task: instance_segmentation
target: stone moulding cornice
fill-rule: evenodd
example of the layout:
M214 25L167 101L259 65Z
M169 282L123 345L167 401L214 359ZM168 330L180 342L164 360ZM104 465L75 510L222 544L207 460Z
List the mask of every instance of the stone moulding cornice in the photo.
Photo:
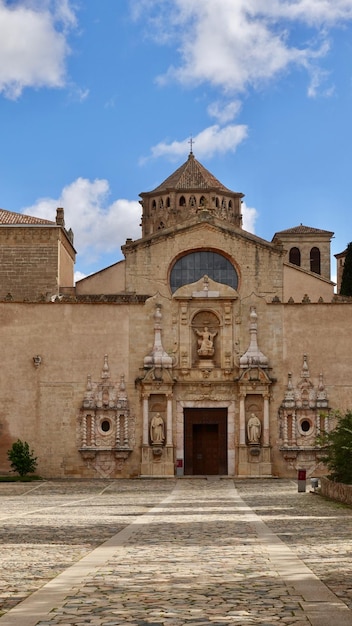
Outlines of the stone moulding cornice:
M206 211L207 217L205 216L201 219L197 216L191 218L181 224L174 225L151 234L136 240L129 240L121 248L124 255L125 255L141 247L149 246L155 243L158 243L182 233L187 230L208 228L215 232L219 230L231 237L235 238L239 237L242 239L249 241L266 249L269 249L281 256L286 253L282 247L275 242L269 242L237 226L230 224L225 220L222 220L213 215L210 211Z

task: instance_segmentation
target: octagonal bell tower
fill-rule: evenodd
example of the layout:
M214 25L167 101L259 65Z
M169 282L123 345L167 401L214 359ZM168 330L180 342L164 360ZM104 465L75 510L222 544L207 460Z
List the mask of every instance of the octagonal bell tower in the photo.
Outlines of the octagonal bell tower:
M229 190L195 158L191 150L187 161L153 191L141 193L142 217L142 237L149 236L163 229L178 225L194 217L199 211L207 210L219 218L238 227L242 227L241 201L243 194Z

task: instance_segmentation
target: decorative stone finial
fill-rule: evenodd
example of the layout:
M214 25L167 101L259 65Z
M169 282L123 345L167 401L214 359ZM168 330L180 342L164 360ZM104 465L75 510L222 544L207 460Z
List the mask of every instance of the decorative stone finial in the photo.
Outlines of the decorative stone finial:
M144 358L144 367L148 368L157 367L172 368L172 357L169 356L164 349L162 344L161 333L161 325L162 317L161 308L160 304L156 304L156 309L154 315L154 345L152 350L149 355Z
M240 359L240 368L244 369L253 366L259 366L262 368L268 368L268 359L259 349L257 341L257 315L256 310L253 305L250 310L250 344L247 351L244 353Z
M110 378L110 372L108 362L108 356L106 353L104 356L104 362L101 377L102 379L106 379Z
M301 378L310 378L310 376L307 358L307 354L304 354L303 357L303 364L301 374Z

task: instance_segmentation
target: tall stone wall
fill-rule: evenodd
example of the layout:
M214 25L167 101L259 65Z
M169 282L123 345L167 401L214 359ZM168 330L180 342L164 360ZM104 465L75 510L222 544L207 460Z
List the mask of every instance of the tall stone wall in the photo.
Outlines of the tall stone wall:
M0 400L0 473L9 471L6 451L17 438L28 441L38 457L38 473L45 477L86 476L99 476L80 455L81 437L79 429L79 416L87 385L87 376L91 375L93 380L101 380L104 355L108 355L112 381L119 381L121 374L125 374L126 388L131 400L131 413L133 417L138 409L138 397L135 392L134 379L130 373L129 350L129 306L89 304L37 303L0 303L0 341L2 349ZM136 447L130 455L127 475L137 474L141 457ZM138 431L133 434L137 441L141 439Z
M255 305L258 316L258 345L268 359L271 383L269 412L273 475L296 476L296 469L284 456L280 448L279 411L285 394L288 373L292 371L293 383L297 384L302 368L303 353L307 355L312 383L317 387L322 372L330 407L345 411L352 406L352 352L349 338L351 307L346 303L284 305L280 303L266 304L262 297L252 295L243 299L210 301L205 310L219 314L220 325L216 343L219 365L212 371L198 369L190 384L186 368L196 366L191 359L192 345L184 342L186 336L194 340L191 324L198 310L196 298L187 312L182 310L185 303L156 294L144 303L28 303L0 302L1 381L0 392L0 473L9 470L6 452L16 438L27 439L39 459L38 473L46 477L96 477L100 475L93 461L82 456L82 426L80 414L87 389L87 376L98 383L101 379L104 355L109 357L110 380L117 390L120 377L124 373L131 420L131 448L126 459L119 458L113 476L136 476L140 473L143 412L143 402L138 381L143 374L143 359L153 350L155 305L160 302L162 309L162 338L164 349L175 361L171 405L173 420L173 442L177 441L176 422L177 408L184 401L196 403L200 400L209 407L214 397L218 403L223 389L230 390L227 400L231 402L234 444L237 445L240 414L239 357L249 348L249 308ZM185 353L188 349L189 355L187 363ZM257 390L253 380L253 394Z

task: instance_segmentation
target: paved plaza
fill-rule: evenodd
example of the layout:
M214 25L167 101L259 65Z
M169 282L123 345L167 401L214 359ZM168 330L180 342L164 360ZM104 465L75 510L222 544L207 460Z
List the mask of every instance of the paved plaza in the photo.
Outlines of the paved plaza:
M0 626L223 626L227 624L239 626L341 626L352 625L352 508L328 501L313 493L298 493L296 482L288 480L237 480L210 477L204 478L79 481L45 481L38 483L0 483L1 552L0 589Z

